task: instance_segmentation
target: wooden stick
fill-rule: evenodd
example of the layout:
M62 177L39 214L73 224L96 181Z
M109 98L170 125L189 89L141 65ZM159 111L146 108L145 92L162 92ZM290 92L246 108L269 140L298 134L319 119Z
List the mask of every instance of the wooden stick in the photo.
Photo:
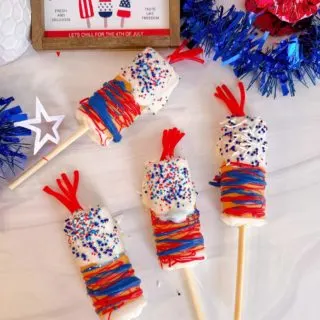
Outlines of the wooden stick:
M26 180L39 170L45 165L59 154L74 142L82 136L89 130L89 126L81 126L76 132L65 141L59 145L47 155L41 159L36 163L28 169L18 178L9 185L9 189L13 190L15 189Z
M189 268L185 268L183 269L191 297L196 317L197 320L205 320L205 316L203 312L202 306L201 299L199 295L195 286L195 281L193 271Z
M242 316L243 296L244 277L245 255L245 236L246 226L244 225L239 227L238 244L238 252L237 273L236 285L235 306L234 319L237 320L241 320Z
M87 28L90 29L91 27L91 23L90 18L87 18L86 20L87 24Z
M108 18L104 18L104 26L107 30L108 26Z
M121 28L124 28L125 19L123 18L121 18Z

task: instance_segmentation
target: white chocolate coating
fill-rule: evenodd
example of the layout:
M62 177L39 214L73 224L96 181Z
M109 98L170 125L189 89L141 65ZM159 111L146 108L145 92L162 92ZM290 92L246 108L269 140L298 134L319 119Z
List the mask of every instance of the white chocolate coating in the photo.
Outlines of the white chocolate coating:
M107 130L99 130L94 123L91 118L79 109L76 112L76 118L80 124L84 126L88 126L89 129L88 134L91 139L96 143L102 146L108 146L112 141L112 137L109 131Z
M244 225L247 226L260 227L266 224L266 219L264 218L255 218L239 217L223 214L222 213L220 217L223 222L229 226L234 227L239 227Z
M142 200L145 207L153 210L160 219L167 222L169 220L178 223L185 221L188 215L193 214L196 204L196 197L197 195L195 187L192 181L189 166L187 160L180 158L173 158L173 159L156 162L150 162L145 165L145 171L142 189Z
M132 85L134 98L138 104L148 109L153 113L157 113L161 108L165 106L171 94L179 82L179 77L172 67L158 52L151 48L146 48L143 52L139 53L133 61L128 67L123 68L120 75L128 81Z
M225 121L221 123L221 136L217 145L218 152L222 158L222 162L228 164L231 162L238 162L257 166L266 167L266 152L268 147L267 138L267 127L265 122L259 117L253 118L247 116L243 117L239 117L229 116Z
M109 212L104 208L97 207L86 210L79 210L66 220L64 230L68 238L68 242L77 263L80 267L84 267L89 264L93 263L103 265L111 262L118 258L125 250L120 238L118 228Z
M120 308L116 310L113 311L110 318L109 319L109 315L105 315L101 317L100 318L100 319L107 320L130 320L138 318L142 312L143 308L147 305L147 302L143 296L137 299L136 299L129 303L127 303Z

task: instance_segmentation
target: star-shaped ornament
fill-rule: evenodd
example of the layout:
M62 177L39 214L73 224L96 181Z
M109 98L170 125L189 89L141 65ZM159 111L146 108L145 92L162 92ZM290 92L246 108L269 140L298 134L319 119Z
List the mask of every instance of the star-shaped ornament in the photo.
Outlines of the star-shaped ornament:
M23 127L32 131L36 133L34 148L34 155L36 155L45 144L49 141L55 144L58 144L60 140L60 135L59 137L58 129L65 117L64 115L54 116L49 116L46 111L44 107L40 101L38 97L36 97L36 116L35 118L16 123L14 126ZM50 126L50 129L47 127Z

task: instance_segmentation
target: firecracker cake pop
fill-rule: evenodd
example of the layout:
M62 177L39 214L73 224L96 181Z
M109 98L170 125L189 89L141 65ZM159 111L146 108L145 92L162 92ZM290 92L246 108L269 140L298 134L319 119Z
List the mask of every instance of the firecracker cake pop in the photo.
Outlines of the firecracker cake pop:
M88 294L92 300L93 305L100 319L111 320L129 320L137 318L141 313L146 304L140 284L140 279L136 277L133 269L121 240L119 230L112 217L106 208L97 206L85 209L80 205L77 199L77 191L79 180L79 171L74 171L74 181L70 181L66 174L62 174L61 179L57 179L58 186L61 190L61 194L48 187L43 188L45 192L53 196L68 208L71 214L65 221L64 231L67 237L68 243L85 283Z
M138 116L144 112L148 112L156 113L165 106L171 94L178 84L179 77L169 63L159 54L152 48L147 48L137 56L129 66L122 69L122 71L115 79L104 84L103 88L97 91L92 97L85 99L80 102L81 105L77 113L77 118L81 123L89 126L90 130L89 136L96 142L106 147L112 140L118 143L121 139L120 132L131 125Z
M184 135L178 129L174 128L163 132L163 153L159 162L150 162L146 164L144 178L142 188L142 201L145 207L151 215L152 223L156 246L157 253L161 265L163 269L173 269L186 268L197 264L205 259L204 244L204 240L200 230L200 214L196 207L196 198L197 194L191 178L190 171L187 160L174 156L174 148Z
M239 104L230 91L225 85L217 88L216 97L224 101L232 113L226 120L221 123L221 134L217 147L221 160L220 176L216 176L212 184L221 188L221 200L223 208L221 219L227 224L233 226L249 225L254 226L260 226L265 224L265 192L266 182L265 178L266 174L266 152L268 147L267 138L267 127L265 122L259 117L254 117L246 116L244 112L245 92L243 84L240 82L241 101Z
M125 68L112 80L107 82L89 98L81 99L80 106L76 112L76 116L80 124L79 129L67 139L23 173L20 177L10 184L9 188L13 190L32 175L40 169L78 139L87 133L93 141L102 146L108 146L112 141L118 143L122 140L122 134L123 130L130 127L141 114L146 112L157 113L167 102L169 97L179 82L179 78L175 71L165 59L153 49L147 48L138 55L129 66Z

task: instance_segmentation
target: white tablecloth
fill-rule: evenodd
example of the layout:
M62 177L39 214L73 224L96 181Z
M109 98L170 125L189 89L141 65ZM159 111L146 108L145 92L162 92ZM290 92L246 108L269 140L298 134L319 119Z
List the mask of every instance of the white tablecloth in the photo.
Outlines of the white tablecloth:
M144 162L159 158L161 151L161 135L163 129L177 126L187 133L177 151L188 159L199 194L198 205L209 259L194 270L207 319L232 320L236 268L237 230L226 226L219 221L219 190L211 188L208 183L217 172L219 164L215 152L215 144L218 138L219 123L227 114L225 107L213 97L215 86L223 82L236 89L237 80L230 69L217 62L210 62L203 66L190 62L183 62L174 66L182 79L165 109L156 116L143 116L125 134L122 142L105 149L93 144L87 136L82 138L14 192L10 191L1 180L0 198L0 320L93 320L97 318L87 296L77 268L73 263L62 229L67 212L62 206L41 191L45 184L54 185L56 177L63 171L69 173L78 168L81 174L79 197L82 204L106 204L114 216L118 216L127 250L137 274L141 278L148 304L139 320L194 320L190 298L181 272L164 272L159 267L152 242L150 219L141 206L139 196ZM320 192L320 142L319 125L320 121L319 86L308 89L297 83L297 96L293 98L278 96L276 100L261 97L255 88L249 91L246 108L248 115L262 115L269 125L268 226L249 230L247 236L244 320L319 320L320 254L320 210L317 202ZM73 115L80 99L90 95L105 81L114 77L121 66L132 60L135 52L78 51L61 53L60 58L53 52L34 53L31 49L28 54L19 60L0 69L0 96L13 96L33 118L35 109L35 97L38 96L51 115L65 114L66 118L60 131L63 140L78 128ZM54 145L48 145L46 149L50 150Z

